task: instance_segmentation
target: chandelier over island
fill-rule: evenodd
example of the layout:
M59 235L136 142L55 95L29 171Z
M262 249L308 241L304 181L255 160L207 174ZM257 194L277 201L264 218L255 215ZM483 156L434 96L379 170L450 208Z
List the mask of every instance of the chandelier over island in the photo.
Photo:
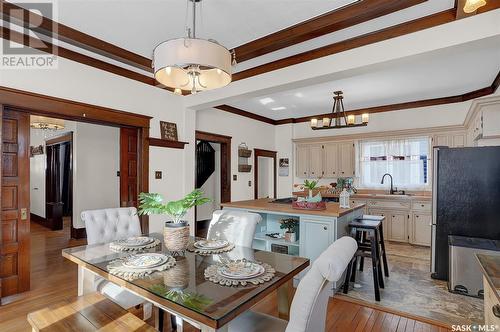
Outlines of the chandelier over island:
M369 119L369 114L365 113L361 115L361 123L357 123L356 115L352 114L347 115L344 108L342 91L334 91L334 102L332 110L332 117L323 117L322 119L314 118L310 119L310 125L312 130L333 129L356 127L367 126Z
M196 37L196 4L202 0L186 0L192 3L192 24L191 28L187 28L187 36L182 38L178 38L165 41L161 43L154 49L153 60L153 64L155 79L160 83L167 87L174 89L174 93L182 95L182 91L189 91L194 94L200 91L215 89L228 85L232 79L232 68L234 53L232 54L228 49L211 39L201 39Z

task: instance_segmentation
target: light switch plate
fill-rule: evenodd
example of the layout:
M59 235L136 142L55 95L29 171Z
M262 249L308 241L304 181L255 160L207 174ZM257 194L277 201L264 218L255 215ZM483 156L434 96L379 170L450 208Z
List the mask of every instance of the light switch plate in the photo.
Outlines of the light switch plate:
M162 171L155 171L155 179L162 179Z
M250 179L248 182L248 186L251 187L252 186L252 182Z

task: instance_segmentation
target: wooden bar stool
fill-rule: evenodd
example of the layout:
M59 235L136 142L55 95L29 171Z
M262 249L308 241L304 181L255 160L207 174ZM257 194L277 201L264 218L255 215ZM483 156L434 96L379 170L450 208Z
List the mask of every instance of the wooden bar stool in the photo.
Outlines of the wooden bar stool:
M357 259L364 260L364 257L370 257L372 262L373 281L376 301L380 301L380 288L384 288L384 284L381 261L383 256L381 252L385 253L385 245L381 250L381 244L383 243L382 224L383 219L379 220L365 219L356 219L348 224L351 236L358 242L358 249L347 269L346 278L344 284L344 293L347 294L349 285L349 281L355 281ZM387 263L385 259L384 265L386 273L386 277L388 275ZM360 263L360 270L361 268L361 261Z
M385 216L368 215L364 215L359 219L365 220L369 220L380 221L379 232L379 238L380 252L382 259L384 269L384 273L385 277L389 277L389 272L387 260L386 253L384 238L383 225L383 221L385 220ZM359 270L363 272L364 262L364 257L360 257L360 263ZM363 232L363 238L364 242L365 242L369 241L366 239L366 234L367 233Z

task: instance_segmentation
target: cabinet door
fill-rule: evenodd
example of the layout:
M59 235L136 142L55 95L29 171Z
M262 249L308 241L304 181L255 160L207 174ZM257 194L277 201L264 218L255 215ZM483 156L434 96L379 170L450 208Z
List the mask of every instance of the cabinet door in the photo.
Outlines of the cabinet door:
M340 172L339 177L350 177L354 176L354 147L353 142L346 142L344 143L340 143L339 147L340 153Z
M323 166L324 173L324 177L330 178L334 178L338 177L339 161L339 153L338 144L333 143L329 143L324 145L323 153L324 157L324 168Z
M314 221L309 222L305 220L301 219L301 223L303 226L300 231L302 233L300 234L301 238L300 241L304 243L303 249L303 253L300 253L300 255L310 259L312 263L331 243L331 224Z
M441 135L435 135L434 137L433 146L450 146L451 144L449 135L445 134Z
M305 145L299 145L298 147L297 145L296 164L296 173L297 177L302 178L307 178L309 175L309 147Z
M452 137L452 147L465 147L466 145L466 135L464 134L453 134Z
M389 236L389 240L401 242L408 242L408 238L406 228L407 228L406 224L407 224L408 215L407 214L392 212L389 217L390 223Z
M411 239L413 244L421 245L430 246L431 242L431 214L413 213L412 228L412 235Z
M323 170L323 150L322 145L311 145L309 149L310 149L309 155L310 159L309 164L309 176L312 178L316 178L322 176Z

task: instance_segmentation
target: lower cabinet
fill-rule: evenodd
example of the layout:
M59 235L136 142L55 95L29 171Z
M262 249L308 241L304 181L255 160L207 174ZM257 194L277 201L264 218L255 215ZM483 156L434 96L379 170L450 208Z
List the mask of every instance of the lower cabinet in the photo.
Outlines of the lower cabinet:
M394 212L389 214L389 221L390 219L389 226L390 224L389 231L389 240L393 241L404 242L408 242L407 227L408 214L405 212Z
M333 242L332 225L330 222L324 222L312 219L305 218L301 218L300 223L300 231L301 241L300 256L309 258L312 262Z
M414 211L412 218L410 225L411 225L411 230L410 243L419 245L430 246L431 244L431 227L432 217L430 213L415 213Z

